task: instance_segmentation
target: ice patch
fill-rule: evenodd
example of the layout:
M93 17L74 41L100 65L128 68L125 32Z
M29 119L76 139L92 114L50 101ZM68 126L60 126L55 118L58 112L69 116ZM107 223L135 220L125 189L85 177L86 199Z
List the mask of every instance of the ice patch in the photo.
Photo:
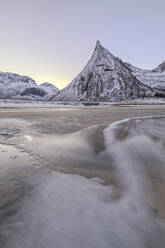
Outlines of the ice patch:
M25 135L24 138L25 136L25 140L26 138L28 142L30 142L35 138L30 135Z

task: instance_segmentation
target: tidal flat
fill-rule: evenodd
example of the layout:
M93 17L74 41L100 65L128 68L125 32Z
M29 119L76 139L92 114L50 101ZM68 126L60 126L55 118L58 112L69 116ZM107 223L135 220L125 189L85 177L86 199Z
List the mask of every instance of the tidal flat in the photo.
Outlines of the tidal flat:
M52 107L0 108L0 248L50 248L54 247L61 248L110 248L133 248L164 248L165 240L165 115L165 109L164 105L116 106L71 107Z

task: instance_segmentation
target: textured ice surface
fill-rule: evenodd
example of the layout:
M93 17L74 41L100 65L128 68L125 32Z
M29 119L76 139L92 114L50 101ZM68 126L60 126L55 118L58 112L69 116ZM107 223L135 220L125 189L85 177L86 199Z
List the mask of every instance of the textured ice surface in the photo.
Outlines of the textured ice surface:
M165 141L164 130L165 126L164 118L138 118L130 119L110 125L104 132L105 151L95 152L92 140L98 129L97 125L70 134L60 135L50 134L38 136L35 130L22 121L19 126L19 131L15 136L11 136L8 140L2 139L4 144L0 146L1 161L5 164L1 164L1 189L10 187L11 201L2 208L7 209L7 217L0 226L0 237L1 247L14 248L50 248L54 247L67 248L101 248L133 248L164 248L165 240L165 205L164 201L165 197L165 158L164 147ZM63 168L69 168L93 169L110 169L116 179L116 184L103 185L104 181L96 178L90 179L82 176L57 172L56 168L57 164ZM9 122L5 120L0 123L1 127L7 126L11 132L15 131L18 122L14 119ZM16 196L20 201L16 209L11 212L11 206L15 206ZM9 173L12 167L12 174Z

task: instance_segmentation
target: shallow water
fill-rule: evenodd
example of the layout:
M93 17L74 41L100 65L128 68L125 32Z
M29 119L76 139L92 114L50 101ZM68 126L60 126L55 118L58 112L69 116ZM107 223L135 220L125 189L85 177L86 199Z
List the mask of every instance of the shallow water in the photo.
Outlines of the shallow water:
M54 247L67 248L87 247L118 248L144 248L165 247L165 121L164 117L156 117L152 118L134 118L112 124L106 129L96 125L89 128L85 128L70 134L64 134L60 135L51 133L46 134L37 132L33 122L14 119L1 121L0 130L5 130L6 125L10 132L8 138L2 131L0 137L1 141L0 151L1 157L0 172L0 197L1 201L0 208L0 239L1 247L8 248L50 248Z

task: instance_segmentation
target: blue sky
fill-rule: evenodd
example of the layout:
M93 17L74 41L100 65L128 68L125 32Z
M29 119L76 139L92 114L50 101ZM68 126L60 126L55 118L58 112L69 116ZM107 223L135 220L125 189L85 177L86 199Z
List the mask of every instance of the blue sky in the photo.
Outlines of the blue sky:
M1 0L0 31L1 42L0 43L0 70L13 72L28 75L32 77L39 83L46 81L53 83L61 89L69 83L82 69L90 57L95 46L96 40L100 40L103 46L110 50L113 54L136 66L150 69L155 67L165 59L165 34L164 30L165 24L165 17L164 13L165 7L165 0L137 0L58 0Z

